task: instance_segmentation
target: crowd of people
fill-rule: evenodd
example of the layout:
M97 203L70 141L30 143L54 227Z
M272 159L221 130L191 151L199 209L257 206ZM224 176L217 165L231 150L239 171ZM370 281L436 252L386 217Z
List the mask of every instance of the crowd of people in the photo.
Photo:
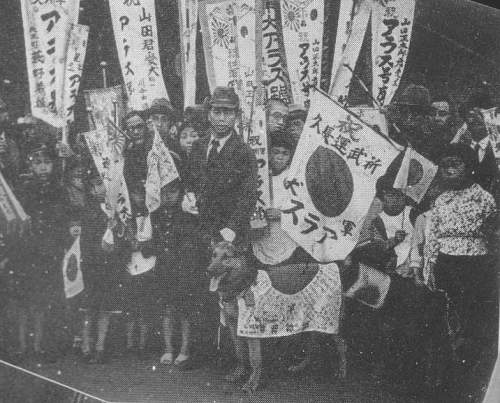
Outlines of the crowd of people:
M17 362L35 359L53 361L65 353L60 347L79 340L78 351L84 363L101 364L112 358L108 333L113 317L124 318L124 353L144 357L153 351L162 365L173 365L184 371L204 363L217 345L218 297L209 291L209 279L205 273L213 245L224 240L251 254L257 268L314 260L280 227L281 211L287 197L284 182L307 116L307 110L298 105L289 105L278 99L270 99L266 105L273 206L266 211L267 229L254 231L249 224L257 199L257 163L254 153L235 129L241 101L232 89L218 86L205 104L187 108L182 115L165 99L156 100L148 111L131 111L124 117L122 128L127 138L124 153L124 176L129 191L132 217L128 224L110 226L104 207L106 188L82 137L72 136L69 146L61 143L35 119L29 116L12 123L8 106L0 100L0 169L31 220L30 232L0 237L0 279L3 314L8 309L16 330L14 338L3 335L1 349L3 355ZM386 112L390 137L403 146L411 145L416 151L439 166L438 172L422 203L416 204L392 186L403 156L397 158L377 185L377 197L368 215L358 245L343 263L347 266L367 264L393 276L411 278L417 284L445 294L448 302L447 319L455 384L467 391L462 398L488 380L497 351L498 329L498 294L495 237L498 228L496 211L500 193L498 166L481 110L495 107L486 89L476 90L463 105L454 105L444 97L431 98L428 88L413 84L406 88ZM145 205L147 158L156 128L171 154L181 177L161 188L161 207L150 214ZM60 266L65 252L79 235L80 239L84 292L66 300ZM388 377L399 371L392 358L380 354L378 363ZM153 329L159 329L162 339L150 347ZM477 374L476 384L466 385ZM382 325L376 329L383 336Z

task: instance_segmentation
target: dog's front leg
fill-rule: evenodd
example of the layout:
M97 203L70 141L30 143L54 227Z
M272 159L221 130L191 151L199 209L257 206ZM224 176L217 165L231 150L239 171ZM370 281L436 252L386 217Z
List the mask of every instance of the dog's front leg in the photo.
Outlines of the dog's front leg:
M232 321L229 322L228 325L236 356L237 360L237 366L231 373L226 376L226 381L231 382L237 382L241 380L246 375L247 351L246 344L245 340L237 336L237 323Z
M345 339L341 335L335 334L337 335L333 335L337 350L339 359L338 368L336 373L337 377L341 379L345 379L347 375L347 344Z
M249 358L251 370L251 374L249 379L243 387L243 390L249 393L252 393L256 391L260 385L261 378L262 372L262 360L261 343L260 339L256 338L246 338L247 344L248 344Z

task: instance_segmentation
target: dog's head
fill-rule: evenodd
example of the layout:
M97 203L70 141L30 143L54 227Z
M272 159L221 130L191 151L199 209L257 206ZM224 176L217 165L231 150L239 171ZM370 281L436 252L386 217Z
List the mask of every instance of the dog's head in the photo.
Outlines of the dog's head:
M251 268L246 257L244 252L229 242L224 241L217 244L213 247L211 261L207 269L207 272L211 279L210 288L211 291L217 291L222 295L225 300L235 297L252 283L255 279L257 272L255 268Z

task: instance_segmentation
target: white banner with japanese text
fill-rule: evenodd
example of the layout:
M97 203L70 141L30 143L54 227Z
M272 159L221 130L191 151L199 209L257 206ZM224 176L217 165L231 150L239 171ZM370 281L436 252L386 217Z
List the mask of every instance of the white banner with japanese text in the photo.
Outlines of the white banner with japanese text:
M200 5L200 20L203 34L205 57L210 88L212 92L216 86L233 87L240 98L242 113L242 127L244 131L248 130L251 114L252 105L255 100L257 87L261 81L258 75L260 61L256 54L256 26L257 22L255 10L255 0L228 0L224 1L216 0L209 0Z
M381 0L373 2L372 19L372 67L373 83L372 94L381 106L390 104L390 103L398 88L406 65L414 20L415 0Z
M153 100L160 98L169 99L163 78L159 54L159 47L155 5L155 0L110 0L109 3L114 34L124 82L128 97L128 105L130 109L143 110L151 106Z
M398 153L394 146L351 113L323 93L316 91L312 94L310 110L291 165L286 185L289 192L289 203L282 210L282 227L290 236L312 256L320 262L328 262L344 259L356 245L362 224L375 195L375 186L379 177L383 175Z
M490 142L492 146L497 161L500 166L500 108L495 107L490 109L481 110L484 117L485 123L489 136Z
M332 71L331 82L328 94L343 104L347 101L348 96L354 69L356 65L366 32L371 13L371 4L372 0L361 0L355 5L353 10L351 26L341 59L338 63L338 66L331 66L336 68L336 71Z
M93 130L107 130L108 122L111 121L115 123L117 127L121 127L122 121L127 111L124 98L123 87L120 85L114 87L90 89L84 91L84 96L86 104L89 127Z
M319 87L321 75L323 36L324 14L324 0L282 0L281 5L281 18L288 73L289 73L293 102L297 104L308 105L310 86Z
M88 41L89 27L84 25L72 24L70 34L69 44L67 53L66 64L64 79L64 85L62 117L66 122L70 122L74 120L74 108L81 80Z
M269 161L268 158L268 146L266 124L266 113L263 106L256 106L254 112L252 122L252 130L246 138L247 143L255 153L258 166L258 198L254 215L252 218L255 220L264 219L264 211L272 207L271 201Z
M195 105L196 89L196 48L198 16L198 0L178 0L179 12L179 22L180 34L182 74L183 82L184 104L184 108Z
M128 191L123 173L124 163L124 159L122 154L125 141L122 135L110 127L109 129L94 130L83 134L96 167L103 180L106 190L106 210L109 218L115 219L117 214L120 221L125 223L131 216L131 208Z
M239 57L237 47L235 20L237 17L237 12L235 8L235 2L231 0L206 0L200 4L200 22L202 30L206 66L210 92L212 92L218 86L226 86L234 87L237 94L237 82L239 75Z
M155 125L154 130L154 138L152 147L148 154L147 159L148 170L145 187L146 192L145 201L147 209L150 213L158 209L161 203L161 188L179 177L179 174L172 156L160 136Z
M32 115L55 127L63 127L65 123L62 114L64 74L66 55L71 25L78 23L79 7L80 0L68 1L70 0L36 2L29 0L21 0L21 8L23 20L27 71L29 85L31 109Z
M238 336L256 338L281 337L311 331L315 331L330 334L338 334L341 302L342 297L340 277L338 267L334 262L326 265L320 265L318 272L314 278L301 290L293 294L285 294L274 288L268 272L259 270L256 281L247 292L253 295L249 298L238 298Z
M263 81L265 92L265 99L281 99L287 103L291 103L291 93L290 84L286 67L286 58L284 50L283 41L282 28L279 19L279 2L276 0L260 0L257 5L260 15L262 15L261 28L258 44L259 48L258 54L262 54L262 69Z
M388 137L388 128L386 116L381 112L379 108L366 105L358 105L360 106L350 107L350 110L354 113L363 121L379 132Z
M331 77L334 78L342 59L343 54L347 44L347 41L351 33L353 18L353 10L354 0L341 0L340 4L337 27L335 46L331 71Z

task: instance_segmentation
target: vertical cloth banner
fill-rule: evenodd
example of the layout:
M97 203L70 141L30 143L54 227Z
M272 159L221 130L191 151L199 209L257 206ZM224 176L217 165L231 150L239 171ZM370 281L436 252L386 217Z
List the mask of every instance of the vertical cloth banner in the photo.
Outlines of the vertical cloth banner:
M152 147L148 154L147 159L148 170L145 188L146 191L145 202L147 208L150 213L156 210L160 207L161 199L161 188L179 177L178 171L171 155L160 136L155 125L154 130L154 138Z
M124 161L122 154L122 146L125 140L118 134L114 134L110 126L110 130L104 129L91 131L83 134L96 167L103 180L106 190L106 210L109 218L114 219L117 214L120 221L125 223L131 216L131 208L128 191L123 173Z
M74 241L70 249L65 254L63 259L62 270L65 295L67 299L71 298L81 293L84 289L83 275L81 269L81 259L80 236L78 236Z
M252 130L247 139L247 144L251 147L255 154L258 166L258 190L257 188L258 197L254 217L257 218L263 218L265 210L272 207L271 200L269 163L268 158L268 146L266 124L266 114L263 106L260 105L255 107L252 123Z
M122 86L116 86L114 87L102 88L87 90L84 91L85 100L88 113L89 127L96 130L107 130L109 120L112 121L119 127L120 127L126 111L124 96Z
M390 103L399 86L407 60L414 20L415 0L385 0L383 1L374 1L372 7L372 74L373 78L372 85L373 96L382 106Z
M352 250L358 241L360 232L364 219L375 196L376 182L385 172L398 153L394 146L356 117L322 92L316 91L312 94L309 114L296 150L285 186L288 190L289 202L282 210L282 228L313 257L323 263L344 259Z
M498 165L500 165L500 109L495 107L490 109L482 110L480 111L484 117L485 124L489 135L490 142L492 146Z
M239 64L235 29L235 19L237 18L234 1L230 0L206 0L200 4L200 20L203 36L203 43L207 73L209 86L212 93L216 86L233 86L238 94L236 81L239 75Z
M168 98L160 64L158 34L154 0L142 0L140 1L109 1L113 29L124 82L129 99L129 108L136 110L143 110L148 108L154 99L161 98Z
M363 121L379 132L388 137L388 128L386 116L381 112L379 108L366 105L360 105L358 106L352 107L349 109L353 112Z
M352 13L354 4L354 0L341 0L340 3L337 28L335 47L333 56L333 60L331 70L331 77L334 78L342 59L343 54L347 44L347 41L351 33L353 20L353 15Z
M347 101L352 78L352 73L356 65L369 22L371 11L371 0L362 0L354 6L353 15L350 32L346 42L344 51L335 72L332 70L331 82L329 91L329 95L343 104Z
M21 8L23 20L26 60L30 94L30 99L32 115L55 127L63 127L65 123L61 116L65 60L71 25L78 23L79 7L79 0L71 1L58 1L34 2L30 0L21 0Z
M63 105L62 116L65 121L69 122L74 120L74 108L81 80L88 41L89 27L84 25L72 24L70 32L70 36L67 54L64 81Z
M183 83L184 103L184 108L195 105L196 89L196 48L198 16L198 0L178 0L179 14L180 21L179 22L180 33L181 57Z
M244 130L249 130L252 106L255 99L255 92L261 80L257 73L261 70L256 52L256 30L257 20L256 15L255 0L208 0L200 4L200 19L204 41L204 48L208 79L211 92L218 86L224 86L233 87L240 98L242 113L242 125Z
M321 75L324 15L324 0L282 0L281 5L281 18L283 33L284 45L291 88L294 103L308 106L310 87L319 87Z
M280 99L284 101L288 104L291 103L291 92L288 74L286 67L286 58L284 50L282 31L280 21L278 17L279 13L279 2L275 0L257 0L257 9L258 15L262 15L261 26L257 42L258 50L258 55L261 55L263 83L265 99Z
M400 169L395 179L394 188L401 189L403 193L413 199L416 203L420 203L428 190L439 168L409 146L406 150Z
M3 234L8 235L21 232L28 228L30 218L26 213L7 182L0 171L0 222Z

